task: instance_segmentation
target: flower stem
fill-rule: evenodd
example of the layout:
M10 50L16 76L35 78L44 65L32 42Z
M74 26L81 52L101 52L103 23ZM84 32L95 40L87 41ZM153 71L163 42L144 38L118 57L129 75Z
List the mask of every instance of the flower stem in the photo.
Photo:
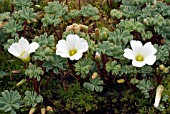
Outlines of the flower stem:
M52 25L52 27L58 39L59 39L59 36L55 29L54 25ZM57 42L57 40L55 36L54 38L54 46L56 46Z
M135 87L131 84L129 80L128 81L125 75L126 74L123 74L123 76L128 85L132 90L133 92L135 89Z
M38 83L36 78L33 79L34 90L38 95L39 92L38 87Z
M62 38L62 34L63 32L61 27L60 24L58 25L60 32L60 37L59 38ZM57 39L59 40L61 39Z
M24 33L23 34L25 38L26 32L27 20L25 20L24 23Z
M78 0L79 11L81 8L81 4L80 0Z

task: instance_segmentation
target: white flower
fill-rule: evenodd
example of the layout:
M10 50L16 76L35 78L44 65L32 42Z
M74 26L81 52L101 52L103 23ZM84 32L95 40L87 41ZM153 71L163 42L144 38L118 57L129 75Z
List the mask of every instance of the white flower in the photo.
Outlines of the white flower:
M56 48L56 54L59 55L64 58L70 58L70 60L79 60L82 56L83 52L86 52L88 49L88 45L87 41L82 38L78 38L80 37L77 35L69 34L66 38L66 40L62 40L58 41L58 44L56 46L57 50Z
M157 51L151 43L152 42L147 42L143 47L143 43L142 45L141 41L132 40L130 43L132 49L126 49L124 50L124 54L123 56L128 59L131 59L132 61L132 65L137 67L141 67L145 65L145 64L152 65L153 65L156 60L156 56L154 55Z
M157 108L158 107L160 102L162 93L164 89L165 88L161 85L159 85L156 90L156 93L154 107Z
M24 62L29 63L30 61L30 53L35 52L35 51L39 46L39 44L35 42L32 42L30 45L29 42L27 40L22 37L21 38L18 42L19 43L15 43L11 45L8 49L8 52L17 57L23 60Z

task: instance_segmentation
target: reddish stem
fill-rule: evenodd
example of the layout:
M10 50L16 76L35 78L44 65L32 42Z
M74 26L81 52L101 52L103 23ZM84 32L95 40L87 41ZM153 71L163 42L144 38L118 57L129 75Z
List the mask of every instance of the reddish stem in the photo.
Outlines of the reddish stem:
M23 32L25 38L26 32L27 20L25 20L24 23L24 34Z
M34 78L33 81L34 86L34 90L38 95L39 92L38 87L38 83L36 78Z
M81 4L80 0L78 0L79 10L81 9Z

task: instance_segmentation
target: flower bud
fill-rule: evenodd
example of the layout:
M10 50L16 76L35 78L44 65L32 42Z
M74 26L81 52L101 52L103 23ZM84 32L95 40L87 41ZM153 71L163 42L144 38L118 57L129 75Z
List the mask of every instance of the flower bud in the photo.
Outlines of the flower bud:
M73 31L76 33L80 32L80 26L78 24L74 23L73 26Z
M99 62L100 60L101 62L101 56L97 51L95 54L95 60Z
M35 107L32 107L29 112L29 114L34 114L34 113L36 109Z
M88 26L80 24L79 25L80 29L83 29L88 30Z
M164 68L163 73L168 73L169 72L169 68Z
M148 23L147 19L143 19L143 21L147 26L148 24Z
M27 20L27 24L31 24L31 21L29 20Z
M46 113L46 109L45 108L41 108L41 114L45 114Z
M121 79L117 80L117 83L124 83L126 81L124 79Z
M13 70L12 73L14 74L18 74L22 72L19 70Z
M71 26L67 26L66 31L67 32L71 31L72 29L73 31L73 25L69 25Z
M33 21L35 23L37 23L38 21L35 17Z
M19 86L25 83L26 81L26 79L22 79L21 81L16 84L16 86Z
M167 41L165 39L161 39L161 44L163 44Z
M96 73L95 71L92 76L92 79L95 79L98 75L97 71Z
M101 39L106 40L107 40L108 36L106 32L103 32L102 36L103 38Z
M165 67L162 63L160 66L159 64L159 69L162 70L166 69L165 68Z
M96 39L99 39L100 34L100 30L97 28L96 27L95 32Z
M53 112L53 110L51 106L47 106L46 109L48 112Z
M159 85L156 90L156 93L154 107L157 108L158 107L160 102L162 93L164 89L165 88L161 85Z

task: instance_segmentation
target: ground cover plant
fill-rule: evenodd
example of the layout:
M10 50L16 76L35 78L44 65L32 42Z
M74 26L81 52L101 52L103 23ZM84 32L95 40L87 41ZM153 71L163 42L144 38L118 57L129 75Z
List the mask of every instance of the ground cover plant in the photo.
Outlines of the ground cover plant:
M125 113L168 113L170 110L170 55L170 1L166 0L76 0L0 0L0 114L21 114L26 113L33 114L70 114L85 113L89 114L94 113L100 114Z

